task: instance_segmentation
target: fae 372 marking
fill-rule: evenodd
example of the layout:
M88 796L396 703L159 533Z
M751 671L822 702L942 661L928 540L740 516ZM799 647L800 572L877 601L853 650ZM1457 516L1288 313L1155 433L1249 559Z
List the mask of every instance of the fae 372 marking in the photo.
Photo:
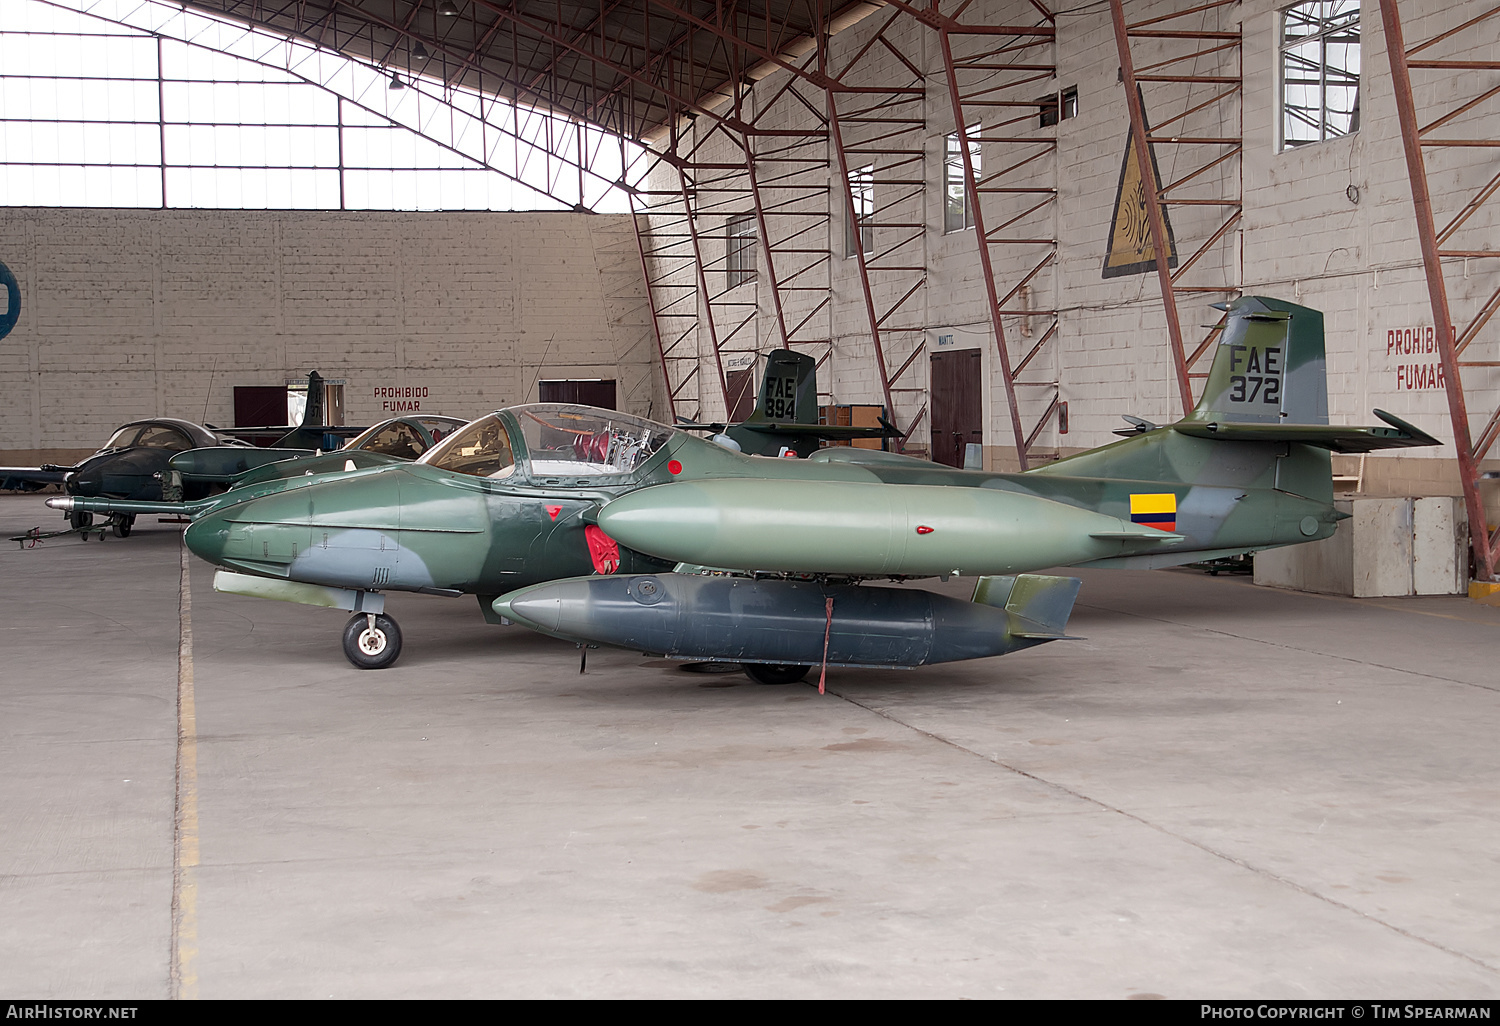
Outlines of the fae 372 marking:
M1239 403L1258 402L1274 405L1279 405L1282 378L1281 349L1277 347L1260 348L1242 345L1230 345L1230 401ZM1244 373L1234 373L1243 369Z

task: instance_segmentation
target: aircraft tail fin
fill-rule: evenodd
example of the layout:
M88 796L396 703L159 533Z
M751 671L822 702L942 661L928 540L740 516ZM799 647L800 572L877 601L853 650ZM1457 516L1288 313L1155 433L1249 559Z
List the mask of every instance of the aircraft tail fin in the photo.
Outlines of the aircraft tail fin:
M271 448L300 448L317 449L321 448L325 415L325 394L324 381L317 369L309 372L307 384L307 397L303 415L299 424L272 444Z
M1218 340L1213 362L1199 402L1183 422L1204 423L1321 425L1328 423L1324 320L1322 312L1271 298L1246 296L1224 306L1227 322Z
M305 429L311 427L321 427L326 423L325 416L325 391L322 378L318 371L314 370L308 374L307 391L307 400L303 418L299 426Z
M818 420L818 411L816 377L816 361L810 356L788 349L775 349L768 354L760 392L754 410L744 423L749 424L769 422L816 424Z
M1009 632L1013 637L1042 641L1065 639L1064 631L1082 582L1079 578L1024 574L1016 576L985 576L978 580L972 602L1004 609L1010 625Z
M1275 455L1272 487L1323 502L1332 502L1331 452L1358 453L1379 449L1440 444L1436 438L1384 411L1375 411L1384 426L1329 425L1323 314L1319 311L1272 298L1245 296L1224 306L1227 322L1216 344L1213 362L1196 407L1182 419L1163 428L1135 418L1126 441L1061 459L1031 472L1041 476L1086 476L1159 482L1164 485L1211 483L1227 486L1251 486L1261 482L1265 461L1223 451L1221 458L1183 450L1184 436L1225 442L1273 443L1286 448Z

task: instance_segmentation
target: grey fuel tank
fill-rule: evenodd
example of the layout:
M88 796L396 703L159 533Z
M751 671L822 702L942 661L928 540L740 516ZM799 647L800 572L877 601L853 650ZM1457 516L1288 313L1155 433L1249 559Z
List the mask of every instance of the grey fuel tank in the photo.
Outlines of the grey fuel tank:
M711 659L774 664L819 664L825 660L829 665L907 667L1004 654L1060 638L1079 587L1079 579L1033 575L981 578L972 603L919 589L825 584L811 581L667 573L651 575L601 576L555 581L520 590L493 602L497 614L554 636L687 659Z

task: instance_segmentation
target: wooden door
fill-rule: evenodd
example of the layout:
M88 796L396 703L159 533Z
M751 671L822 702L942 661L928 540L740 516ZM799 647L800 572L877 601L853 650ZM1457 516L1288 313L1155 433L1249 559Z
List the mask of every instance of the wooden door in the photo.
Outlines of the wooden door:
M577 404L612 410L616 409L616 381L607 379L587 380L547 380L538 382L539 402Z
M933 461L955 467L963 467L966 444L983 442L982 389L983 382L981 352L977 349L933 353L930 358L931 388L930 394L932 434L930 457Z
M731 424L746 421L754 410L756 399L756 378L754 366L744 369L727 372L727 383L729 392L730 404L728 420Z

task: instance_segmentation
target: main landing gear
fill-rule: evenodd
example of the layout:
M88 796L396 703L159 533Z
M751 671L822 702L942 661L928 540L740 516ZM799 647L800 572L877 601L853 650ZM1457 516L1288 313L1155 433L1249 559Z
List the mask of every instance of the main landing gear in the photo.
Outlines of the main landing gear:
M360 612L354 614L348 622L343 633L343 649L346 656L355 667L363 669L380 669L388 667L394 663L400 654L402 643L401 633L395 621L387 615Z
M783 685L795 683L803 680L812 668L807 665L769 664L748 663L744 665L745 672L750 679L762 685Z
M92 512L74 510L67 513L67 521L71 531L80 533L81 538L86 541L90 532L96 532L101 541L104 536L105 526L94 527L94 516ZM131 534L136 518L135 514L111 514L107 521L107 525L116 538L126 538Z

